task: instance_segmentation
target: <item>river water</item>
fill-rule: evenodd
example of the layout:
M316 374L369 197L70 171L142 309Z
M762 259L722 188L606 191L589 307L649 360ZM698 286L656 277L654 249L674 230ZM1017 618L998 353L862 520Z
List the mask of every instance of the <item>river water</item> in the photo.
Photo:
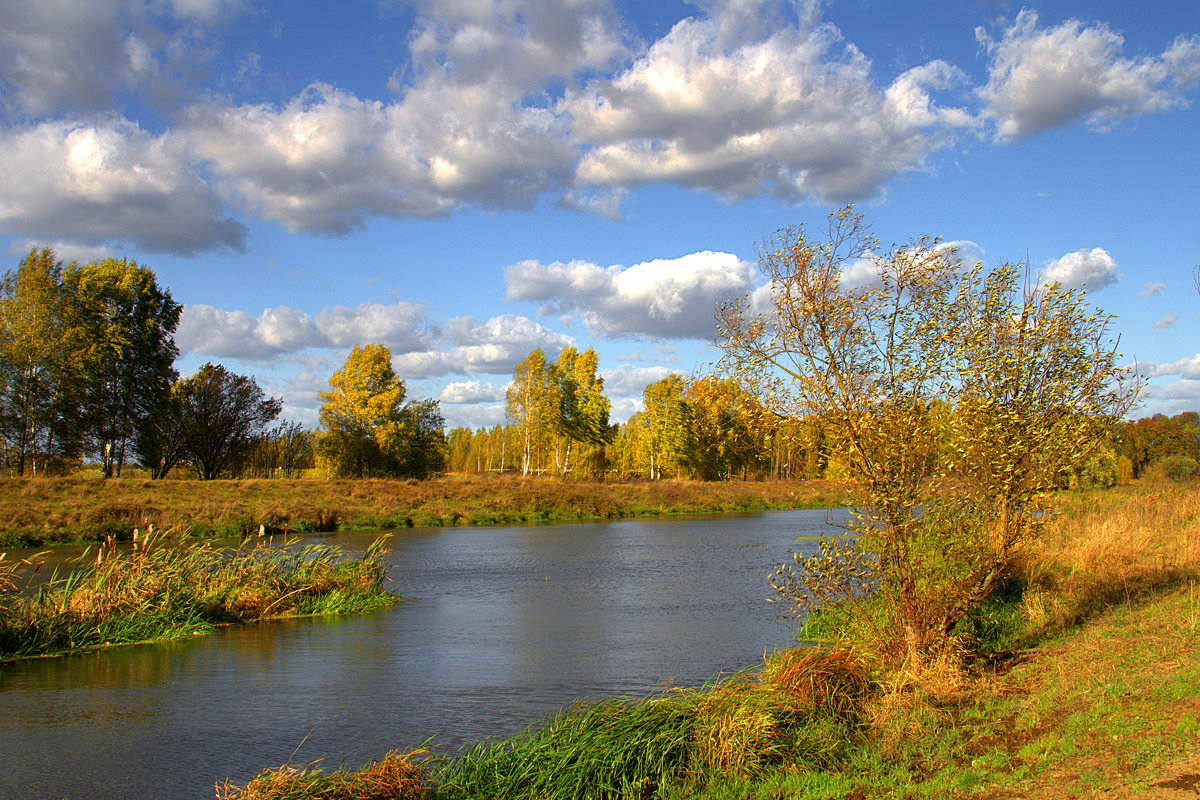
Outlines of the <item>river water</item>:
M505 528L412 530L395 534L388 559L391 588L413 599L369 615L263 623L192 639L0 665L0 798L33 798L213 798L215 780L245 781L265 767L321 761L321 767L360 766L394 748L427 747L447 754L488 736L512 734L574 700L619 695L642 696L669 685L698 686L713 677L755 663L766 651L790 644L793 632L775 619L763 570L788 557L787 550L813 551L816 536L840 532L827 523L845 513L812 510ZM321 540L359 552L375 537L367 532L321 536Z

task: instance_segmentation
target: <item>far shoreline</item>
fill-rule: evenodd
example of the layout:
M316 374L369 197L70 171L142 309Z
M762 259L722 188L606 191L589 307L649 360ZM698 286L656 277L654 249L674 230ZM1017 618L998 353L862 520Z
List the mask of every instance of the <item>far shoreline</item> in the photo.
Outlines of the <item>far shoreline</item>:
M428 480L329 480L310 478L199 481L129 477L104 479L90 476L0 479L0 547L30 547L132 538L135 529L182 530L195 537L217 538L273 534L436 527L487 526L598 520L696 513L715 513L840 507L854 503L854 485L844 481L823 480L705 481L677 480L619 482L510 475L449 475Z

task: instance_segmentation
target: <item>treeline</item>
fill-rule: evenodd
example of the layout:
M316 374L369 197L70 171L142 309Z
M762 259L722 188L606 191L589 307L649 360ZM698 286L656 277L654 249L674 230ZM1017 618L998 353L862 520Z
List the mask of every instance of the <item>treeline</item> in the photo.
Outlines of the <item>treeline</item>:
M321 431L306 430L297 422L278 421L284 401L267 395L253 378L233 373L221 365L206 364L194 375L181 379L173 364L179 353L173 337L183 310L150 270L129 259L107 259L85 265L62 263L49 248L34 248L0 280L0 471L7 476L59 475L77 470L85 463L96 463L104 477L119 476L128 465L137 465L156 480L173 474L200 479L294 477L316 466L336 477L424 477L445 470L446 450L442 416L434 400L404 401L405 387L392 371L388 349L379 344L355 348L345 366L331 378L331 391L322 394Z
M836 455L843 451L834 437L836 427L817 417L787 418L768 412L756 397L730 378L673 374L644 388L643 409L623 424L608 424L609 401L603 396L603 380L595 375L595 353L565 348L557 361L549 362L542 351L534 351L516 370L507 397L507 424L475 429L457 427L447 431L448 470L461 473L517 472L594 478L641 479L687 478L703 480L844 478L849 468ZM1102 488L1139 476L1153 465L1166 463L1173 474L1200 472L1200 413L1186 412L1171 418L1161 415L1115 424L1109 436L1080 467L1059 477L1062 487ZM934 400L927 411L946 434L936 457L949 465L956 411L946 403Z
M676 373L644 388L644 409L624 424L609 424L610 401L603 395L603 379L596 375L596 354L590 349L581 353L568 346L553 363L538 349L517 367L506 398L507 423L487 429L452 428L447 434L449 471L472 473L510 471L544 474L631 479L695 478L700 480L841 477L845 470L829 460L823 426L811 420L784 419L770 413L734 380L715 377L688 378Z

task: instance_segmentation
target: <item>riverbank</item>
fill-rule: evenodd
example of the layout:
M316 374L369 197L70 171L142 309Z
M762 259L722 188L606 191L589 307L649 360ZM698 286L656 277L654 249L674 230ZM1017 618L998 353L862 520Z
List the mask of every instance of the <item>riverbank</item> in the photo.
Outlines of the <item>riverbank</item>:
M213 548L206 544L172 542L167 546L143 536L134 550L120 551L110 541L82 564L31 591L22 591L36 560L12 561L0 553L0 661L64 654L149 641L181 638L211 632L218 626L289 617L362 612L381 608L399 599L383 588L386 537L378 538L358 560L342 559L340 549L325 545L273 547L256 541L240 548Z
M152 480L137 478L105 479L86 477L0 480L0 547L37 547L49 544L131 537L133 529L184 527L195 537L231 537L264 531L270 533L578 521L669 514L841 507L853 501L852 486L836 481L697 482L693 481L629 482L594 482L502 475L477 477L449 476L425 481L296 479L219 481Z
M994 660L932 665L919 673L879 675L846 650L798 651L774 655L758 668L703 691L681 690L639 702L610 701L566 710L538 732L482 744L455 759L430 759L426 753L393 753L363 771L323 773L311 768L267 771L245 787L219 786L226 798L375 798L580 797L745 798L1138 797L1150 800L1195 795L1200 769L1200 548L1200 498L1194 485L1138 483L1131 487L1059 496L1060 512L1014 575L994 614L1010 653Z

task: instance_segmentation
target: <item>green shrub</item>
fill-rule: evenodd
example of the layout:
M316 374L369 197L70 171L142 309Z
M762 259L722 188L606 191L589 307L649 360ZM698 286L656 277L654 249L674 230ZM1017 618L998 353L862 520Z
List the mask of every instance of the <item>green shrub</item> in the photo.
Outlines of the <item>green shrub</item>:
M1200 465L1194 459L1181 455L1172 455L1165 458L1160 462L1165 476L1169 479L1179 481L1195 476Z

